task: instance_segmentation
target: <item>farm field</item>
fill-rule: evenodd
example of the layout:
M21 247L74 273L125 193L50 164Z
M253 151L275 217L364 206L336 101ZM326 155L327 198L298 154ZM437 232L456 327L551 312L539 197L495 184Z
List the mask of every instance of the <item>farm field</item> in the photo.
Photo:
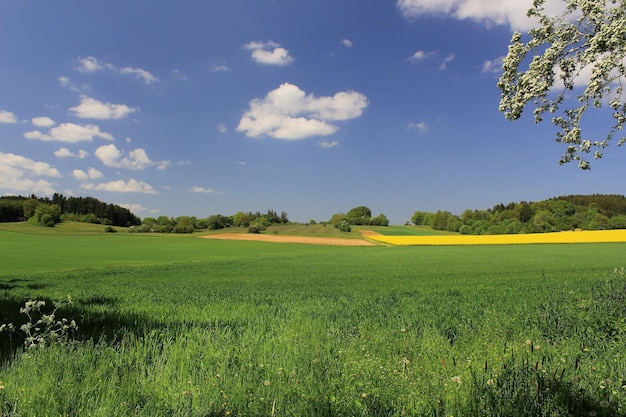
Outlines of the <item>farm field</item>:
M228 416L477 416L555 416L626 415L626 350L624 346L626 302L625 243L603 243L464 246L394 246L348 247L202 239L196 236L107 234L70 225L41 235L39 229L0 229L0 323L23 324L26 316L19 311L29 299L62 300L69 295L73 301L56 310L56 318L75 319L79 328L64 342L26 350L20 332L0 332L0 415L7 416Z

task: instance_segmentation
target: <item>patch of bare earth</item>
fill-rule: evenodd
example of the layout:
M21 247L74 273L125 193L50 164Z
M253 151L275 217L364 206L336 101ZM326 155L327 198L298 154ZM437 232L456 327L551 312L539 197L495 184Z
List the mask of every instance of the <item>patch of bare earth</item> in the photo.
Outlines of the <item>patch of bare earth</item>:
M366 238L370 236L380 236L381 234L377 232L369 230L361 230L361 235Z
M237 240L272 242L287 243L312 244L322 245L345 246L376 246L377 244L373 242L359 239L333 238L325 237L294 236L284 235L252 234L225 233L218 233L220 234L205 235L199 237L209 239Z

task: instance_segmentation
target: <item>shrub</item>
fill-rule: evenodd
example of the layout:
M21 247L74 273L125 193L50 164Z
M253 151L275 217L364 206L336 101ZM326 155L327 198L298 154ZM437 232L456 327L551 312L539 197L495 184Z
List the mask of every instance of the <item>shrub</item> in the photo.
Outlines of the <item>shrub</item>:
M350 224L347 220L343 220L339 223L338 228L339 230L343 232L351 232L351 228Z
M104 229L104 232L107 233L116 233L117 231L116 229L110 226L106 226Z
M248 233L255 234L260 234L261 231L264 230L261 225L257 224L251 224L248 229Z

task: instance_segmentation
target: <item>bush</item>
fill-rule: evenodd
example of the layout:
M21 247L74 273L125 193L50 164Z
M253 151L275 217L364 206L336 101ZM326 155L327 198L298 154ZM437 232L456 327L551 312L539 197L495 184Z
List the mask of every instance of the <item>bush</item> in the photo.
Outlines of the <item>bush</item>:
M260 225L258 224L251 224L248 229L248 233L255 234L260 234L261 231L265 229Z
M116 233L117 231L116 229L110 226L108 226L104 228L104 232L107 233Z
M343 220L339 223L338 228L339 230L343 232L351 232L351 228L350 224L347 220Z

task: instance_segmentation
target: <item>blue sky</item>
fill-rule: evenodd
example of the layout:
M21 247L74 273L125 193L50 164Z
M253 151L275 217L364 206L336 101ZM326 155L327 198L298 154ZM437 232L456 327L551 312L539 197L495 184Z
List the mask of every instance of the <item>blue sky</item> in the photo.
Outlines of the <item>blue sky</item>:
M0 1L0 194L90 196L130 208L138 217L225 214L241 211L286 211L293 221L324 220L361 204L386 215L394 225L406 222L415 211L482 209L501 202L533 201L565 194L624 193L623 179L626 172L623 150L612 146L588 173L578 170L575 164L557 165L565 147L554 142L554 128L549 122L535 126L530 116L509 123L499 111L498 68L513 30L527 30L531 24L525 16L530 0L227 0L199 1L128 0L58 1ZM604 129L591 123L589 131L603 137Z

